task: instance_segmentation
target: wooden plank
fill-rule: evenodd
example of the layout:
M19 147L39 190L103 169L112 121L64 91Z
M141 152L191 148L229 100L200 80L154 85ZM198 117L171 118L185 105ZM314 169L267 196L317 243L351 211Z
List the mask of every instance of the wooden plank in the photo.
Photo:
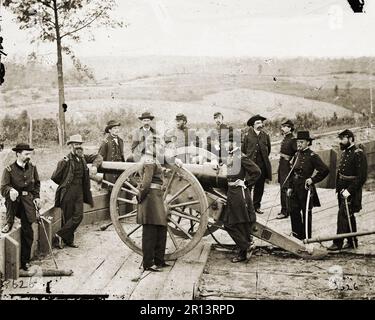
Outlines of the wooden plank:
M4 278L5 272L5 237L0 237L0 279Z
M38 225L37 223L33 223L32 225L33 235L33 243L31 249L31 259L37 256L38 255L38 251L39 235Z
M142 257L134 252L131 252L124 262L124 264L119 268L113 276L110 281L103 290L103 292L109 294L111 299L128 300L133 292L137 286L142 276L142 268L141 268Z
M89 205L85 203L84 206L84 212L90 212L98 210L109 207L109 200L110 194L106 191L101 191L100 194L93 196L94 204L93 208Z
M208 258L211 249L211 245L206 243L206 244L201 243L193 250L183 257L177 260L172 269L169 273L162 289L157 296L157 299L168 300L190 300L194 298L194 292L196 289L200 278L202 274Z
M94 211L86 212L85 212L83 216L83 221L82 219L81 225L85 225L94 224L99 221L108 220L110 217L109 210L108 208L104 208L102 209Z
M115 250L108 254L103 264L101 264L99 268L87 278L84 281L80 286L75 293L80 294L99 294L103 293L103 290L111 280L119 269L123 266L131 252L129 248L129 250Z
M13 237L7 235L5 238L5 279L18 279L19 275L20 263L20 246L19 242L12 238Z

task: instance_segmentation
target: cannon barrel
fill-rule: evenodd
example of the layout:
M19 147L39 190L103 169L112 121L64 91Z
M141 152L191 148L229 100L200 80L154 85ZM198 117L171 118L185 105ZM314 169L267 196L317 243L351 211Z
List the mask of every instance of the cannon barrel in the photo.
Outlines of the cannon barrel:
M215 165L208 163L203 164L183 164L183 167L192 173L199 181L204 189L215 187L222 188L227 188L227 180L224 167L220 167L219 170L215 170ZM125 171L131 167L135 162L116 162L104 161L100 167L99 172L106 173L117 173Z

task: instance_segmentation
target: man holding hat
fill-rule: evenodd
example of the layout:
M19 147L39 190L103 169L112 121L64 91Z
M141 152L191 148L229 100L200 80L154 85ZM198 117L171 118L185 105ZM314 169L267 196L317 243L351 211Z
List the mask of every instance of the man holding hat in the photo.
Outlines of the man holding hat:
M246 154L249 158L255 162L261 170L261 174L254 186L253 202L256 213L260 214L264 213L260 210L262 197L264 192L264 185L266 180L272 180L272 173L271 164L269 159L269 155L271 151L271 144L269 135L263 130L264 125L263 122L266 118L258 114L250 118L247 123L249 127L244 137L242 147L242 152Z
M306 237L311 238L312 222L312 208L320 206L320 203L316 189L314 185L327 177L329 173L329 169L326 164L322 161L320 157L309 148L311 146L313 138L310 136L309 131L297 131L297 152L291 161L292 166L291 177L286 183L288 187L287 196L290 197L291 209L291 226L293 236L301 240L305 239ZM307 216L308 221L306 221L306 211L307 201L309 201ZM306 236L306 225L309 233ZM307 198L310 193L310 199Z
M207 139L207 150L213 153L218 157L219 163L220 163L226 160L221 158L224 156L222 150L224 145L228 140L229 135L233 132L233 128L224 124L223 114L219 112L215 112L213 117L216 124L215 128L211 130L210 134Z
M15 162L5 168L3 172L1 184L1 194L5 199L7 221L1 232L6 233L10 231L13 225L15 216L19 217L21 221L21 268L27 271L29 266L30 257L33 240L33 234L32 223L37 222L36 206L39 210L41 208L40 193L40 182L37 169L30 161L31 154L34 149L27 144L21 143L16 145L12 150L16 153L17 158Z
M105 131L107 134L106 138L103 141L99 149L98 153L103 157L103 161L125 162L124 153L124 143L122 139L118 136L120 123L114 120L110 120L107 124ZM114 174L104 173L104 180L109 181L107 182L115 183L119 175L118 174Z
M83 219L83 202L93 206L93 200L90 188L90 180L89 175L96 175L97 169L101 164L103 160L102 156L98 154L87 155L83 153L82 143L83 143L81 135L77 134L70 137L67 144L70 148L70 153L57 163L57 167L53 173L51 178L58 186L55 197L55 207L62 208L63 218L62 228L56 234L54 240L56 247L63 248L63 243L68 246L76 248L78 247L74 242L74 233ZM93 163L89 173L87 163Z
M286 180L291 169L290 162L297 150L296 140L295 140L293 135L294 127L294 123L289 119L281 123L281 130L284 137L281 143L279 164L278 171L278 181L280 185L280 195L281 211L276 218L279 219L288 218L290 210L290 205L288 202L289 199L286 195L287 189Z
M355 137L352 131L346 129L338 134L340 148L342 151L336 179L336 190L338 197L338 207L339 207L337 223L337 234L356 232L357 230L355 214L362 209L362 189L367 177L367 170L368 168L366 155L363 150L354 144ZM347 243L343 246L344 239L338 239L334 240L332 245L327 250L339 250L343 248L358 248L358 242L356 237L347 238Z
M140 160L141 156L144 155L146 147L146 141L147 137L155 135L156 133L155 129L151 127L151 123L154 118L154 116L149 112L145 112L138 118L142 123L142 127L139 128L134 131L132 135L132 141L131 150L133 154L133 161L137 161Z

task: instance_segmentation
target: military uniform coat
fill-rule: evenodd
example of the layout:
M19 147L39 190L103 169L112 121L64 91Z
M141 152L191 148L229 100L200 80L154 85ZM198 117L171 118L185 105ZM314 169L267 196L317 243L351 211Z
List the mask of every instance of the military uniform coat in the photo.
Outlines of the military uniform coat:
M61 203L68 189L74 178L74 168L76 161L73 160L74 155L70 152L64 159L58 162L57 167L53 173L51 178L58 186L55 196L55 207L61 207ZM90 185L89 170L86 163L91 163L98 168L101 164L103 160L102 156L98 154L94 154L90 155L84 155L81 160L83 161L84 172L83 179L83 202L93 206L93 201L92 194L90 189Z
M224 147L224 142L228 141L230 132L233 132L233 128L224 124L219 125L221 126L216 126L216 128L211 130L209 135L207 138L207 150L215 154L219 159L224 161L226 159L221 159L223 153L222 151Z
M265 131L260 131L259 135L257 135L253 127L249 127L249 128L245 134L242 145L241 149L243 153L253 161L259 165L256 160L261 156L263 163L260 167L263 172L265 179L272 180L272 171L271 164L269 159L269 155L271 151L271 143L269 135ZM265 168L263 170L262 166ZM259 151L260 155L258 153Z
M36 222L36 212L33 200L40 197L40 182L36 166L29 162L24 169L15 162L4 169L1 182L1 194L7 201L11 201L9 195L12 188L18 191L19 195L15 202L22 202L24 206L27 219L30 223ZM13 212L13 214L20 218L19 212ZM22 195L22 191L26 191L29 193L26 195Z
M286 155L290 157L288 161L285 157L280 155L279 165L278 170L278 182L282 185L284 182L287 176L290 171L291 167L290 161L293 157L297 150L296 140L291 132L284 137L284 138L281 143L280 152L280 154L282 154Z
M354 145L347 149L342 152L336 178L336 190L339 195L342 190L347 189L351 196L350 197L353 212L359 212L362 208L362 188L367 178L367 172L368 168L366 156L362 149L358 148L358 147ZM348 177L352 177L353 179L340 178L340 174Z
M226 224L230 225L247 222L252 223L256 221L256 217L250 193L248 188L245 189L239 186L228 186L227 197L227 205L220 220L221 220ZM228 169L227 176L228 182L234 182L238 179L242 180L246 180L246 184L248 187L253 186L261 173L259 167L250 159L245 155L241 155L240 149L235 152L233 156L229 156L230 161L228 164ZM231 160L233 157L233 163Z
M292 165L296 164L291 174L291 178L286 183L288 187L293 189L294 196L298 195L298 198L306 198L307 194L305 187L305 183L306 179L311 178L313 182L312 189L312 201L309 206L316 207L320 206L320 202L316 189L315 184L321 181L327 177L329 173L329 169L327 166L316 153L308 148L304 150L296 153L296 156L292 160ZM313 172L316 171L316 174Z
M163 195L163 190L159 189L154 189L150 187L151 183L161 185L163 184L162 167L153 160L145 160L143 167L142 180L140 186L138 187L139 193L138 203L137 222L139 224L147 224L156 225L167 226L167 216L166 211L164 206Z
M98 152L102 157L104 161L125 162L124 153L124 144L123 140L119 137L116 138L109 134L103 141L100 147ZM114 174L104 173L104 180L114 183L117 179L119 175L118 174Z

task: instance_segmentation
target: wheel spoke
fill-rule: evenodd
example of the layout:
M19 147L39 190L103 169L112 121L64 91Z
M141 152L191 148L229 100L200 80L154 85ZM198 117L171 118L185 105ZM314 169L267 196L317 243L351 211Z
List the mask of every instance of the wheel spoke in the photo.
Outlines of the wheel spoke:
M179 217L179 218L183 218L187 219L191 221L194 221L199 223L200 221L201 220L193 216L189 215L179 212L175 209L170 211L172 212L172 214Z
M132 231L127 234L128 239L133 233L139 229L142 225L138 225L137 227L132 230Z
M135 205L137 204L137 202L130 200L119 197L118 196L117 200L120 201L127 203L129 203Z
M171 178L170 178L166 187L166 189L164 193L163 197L164 201L166 197L170 186L172 182L172 181L174 178L176 172L174 169L172 172Z
M178 228L190 239L192 239L192 237L187 231L182 228L180 224L175 221L171 218L169 216L169 221L170 221Z
M191 201L177 204L171 205L169 207L170 209L179 207L192 205L199 204L199 201L197 200L193 200L195 201Z
M172 231L171 232L171 228L172 227L168 226L168 233L172 241L172 242L176 249L178 249L178 245L177 240L176 240L174 235Z
M124 184L125 184L133 190L133 192L132 192L129 190L125 188L121 188L121 190L124 190L129 192L135 195L138 195L139 194L139 190L136 188L131 184L127 181L125 181Z
M127 219L137 216L137 210L134 210L128 214L120 216L118 218L119 221L125 219Z
M192 185L190 183L186 185L182 188L170 198L167 202L167 203L171 203L181 194Z

